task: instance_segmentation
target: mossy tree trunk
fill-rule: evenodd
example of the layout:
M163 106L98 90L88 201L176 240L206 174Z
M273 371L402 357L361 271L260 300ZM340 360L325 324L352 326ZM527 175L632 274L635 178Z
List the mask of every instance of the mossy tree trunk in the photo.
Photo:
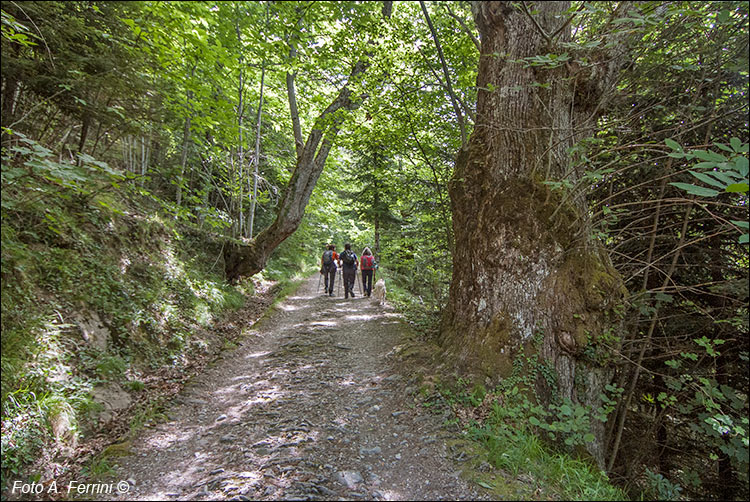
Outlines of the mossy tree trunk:
M530 350L533 335L542 334L538 352L557 377L556 387L538 381L537 392L542 401L556 396L595 407L608 377L607 369L587 364L580 356L590 336L595 339L605 329L607 312L623 288L606 255L589 241L584 197L564 199L542 182L561 179L569 169L568 149L585 133L584 118L592 119L600 99L617 74L618 64L610 58L601 66L577 72L569 65L532 66L518 61L527 58L565 52L559 44L570 41L568 2L473 2L472 8L482 41L477 85L479 89L476 124L467 146L459 153L450 186L455 246L449 303L443 317L442 341L449 354L463 367L498 376L510 375L513 358L522 346ZM598 438L588 449L602 466L604 429L598 423L593 431ZM567 178L575 181L575 172Z

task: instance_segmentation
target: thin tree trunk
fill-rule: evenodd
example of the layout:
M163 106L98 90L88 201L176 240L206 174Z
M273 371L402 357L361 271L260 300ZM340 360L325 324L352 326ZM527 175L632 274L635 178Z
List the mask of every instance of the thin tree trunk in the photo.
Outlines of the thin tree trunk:
M186 167L191 130L191 120L192 112L190 103L192 96L192 91L187 91L186 95L187 99L187 115L185 120L185 124L183 132L183 136L180 168L177 181L177 187L176 202L177 206L181 206L182 196L182 188L184 172ZM190 70L190 77L191 79L194 75L196 64L193 64Z
M299 114L297 106L295 84L295 73L287 73L286 76L287 91L293 129L297 159L298 163L303 154L304 142L302 136ZM296 51L293 47L290 50L290 57L292 58L296 56Z
M55 106L49 116L49 117L41 131L39 135L39 141L42 143L46 142L46 136L48 131L52 130L52 134L54 137L54 128L52 128L52 124L58 116L60 109Z
M238 226L236 235L243 235L244 231L244 213L243 209L244 197L244 186L243 182L244 176L244 139L243 134L244 104L244 59L241 34L239 22L239 18L235 18L235 24L236 34L239 47L239 61L238 104L237 116L238 126L238 149L237 153L238 163L238 168L237 189L240 193L236 194L237 202L237 210Z
M90 126L91 122L91 114L85 111L82 122L82 126L77 152L82 155L84 149L85 143L88 136ZM78 162L80 165L80 158Z
M461 149L465 147L467 140L467 128L458 101L457 97L453 89L449 73L440 42L425 5L424 1L420 0L420 5L434 41L446 82L446 84L450 99L457 117L461 135Z
M127 136L124 136L122 139L123 146L122 151L124 167L127 172L129 170L128 155L127 140Z
M380 211L376 211L374 221L374 253L375 257L379 260L380 254L380 228L381 224L380 215ZM377 209L379 206L379 194L377 186L376 187L375 200L374 205Z
M2 104L0 108L2 112L2 121L4 126L15 123L16 111L16 105L18 101L19 80L14 75L10 75L5 79L5 85L2 94ZM15 43L11 45L13 52L13 58L17 60L20 50L20 44ZM10 140L10 135L3 130L1 134L0 143L5 146L6 142Z
M249 220L249 226L248 237L252 239L254 228L254 223L257 195L259 169L260 155L261 126L263 101L265 66L265 60L263 60L262 65L259 102L256 126L256 137L254 159L253 187L250 211Z
M619 417L615 438L611 453L607 467L607 471L611 471L618 454L621 437L632 397L639 377L644 355L650 344L658 319L658 313L662 300L658 299L654 307L653 318L637 359L633 376L626 394L623 398L622 412ZM684 243L689 222L689 217L692 210L692 202L687 208L683 220L683 225L680 234L678 249ZM671 281L671 277L675 269L680 253L674 253L671 264L662 284L662 289L666 287Z
M177 185L176 202L177 206L181 206L182 196L182 182L187 161L188 151L190 138L191 118L189 114L185 120L183 132L182 150L181 157L180 168L178 176Z
M141 177L139 181L139 185L143 186L146 173L148 172L148 167L150 162L152 146L153 124L151 124L149 128L149 132L148 141L146 145L146 153L144 161L141 166L141 171L140 173Z

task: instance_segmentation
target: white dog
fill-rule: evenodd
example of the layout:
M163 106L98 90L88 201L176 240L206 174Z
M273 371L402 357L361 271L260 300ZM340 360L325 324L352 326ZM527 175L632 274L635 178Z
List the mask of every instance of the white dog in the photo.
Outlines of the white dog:
M386 288L384 279L381 278L377 280L374 286L372 296L377 299L380 305L384 305L386 300Z

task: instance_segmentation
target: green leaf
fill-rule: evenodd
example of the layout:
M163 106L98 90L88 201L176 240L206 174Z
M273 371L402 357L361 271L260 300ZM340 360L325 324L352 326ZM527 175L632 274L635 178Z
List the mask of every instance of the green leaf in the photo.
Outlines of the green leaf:
M584 435L584 442L588 442L586 443L592 442L596 439L595 438L594 434L590 433L588 433Z
M726 192L733 193L747 193L749 188L748 183L735 183L726 187Z
M720 149L731 153L735 151L734 150L728 146L724 144L720 143L714 143L715 146Z
M675 141L671 139L667 138L666 140L665 138L665 144L674 150L679 152L683 152L683 149L681 145L680 145Z
M673 182L668 184L675 186L684 190L691 194L709 197L714 197L721 193L715 190L702 187L691 184L683 183L679 183Z
M477 485L478 484L483 487L487 489L493 489L493 487L489 484L483 481L477 481Z
M735 183L742 180L737 174L732 171L711 171L711 175L719 180L724 182L725 186Z
M721 162L725 162L728 160L724 156L715 152L703 150L695 150L691 153L694 153L696 157L702 160L708 161Z
M673 296L665 293L658 292L654 297L656 300L665 303L672 303L673 301Z
M748 172L748 167L749 163L748 158L744 157L737 157L735 160L735 168L741 176L747 176Z
M697 169L712 168L716 167L716 163L712 161L710 162L700 162L693 167Z
M689 171L689 173L703 182L721 189L726 189L726 184L719 181L714 178L707 173L701 173L693 171Z
M741 149L742 143L740 139L736 137L732 137L730 140L730 144L734 151L737 152L741 152Z

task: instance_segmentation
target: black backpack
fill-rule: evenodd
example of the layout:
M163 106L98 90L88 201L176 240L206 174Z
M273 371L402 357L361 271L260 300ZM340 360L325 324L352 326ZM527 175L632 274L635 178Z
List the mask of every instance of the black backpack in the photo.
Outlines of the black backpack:
M352 266L355 262L355 256L354 254L351 250L347 250L342 253L341 258L344 264Z
M324 266L330 266L333 262L333 252L332 250L328 250L323 253L323 262Z

